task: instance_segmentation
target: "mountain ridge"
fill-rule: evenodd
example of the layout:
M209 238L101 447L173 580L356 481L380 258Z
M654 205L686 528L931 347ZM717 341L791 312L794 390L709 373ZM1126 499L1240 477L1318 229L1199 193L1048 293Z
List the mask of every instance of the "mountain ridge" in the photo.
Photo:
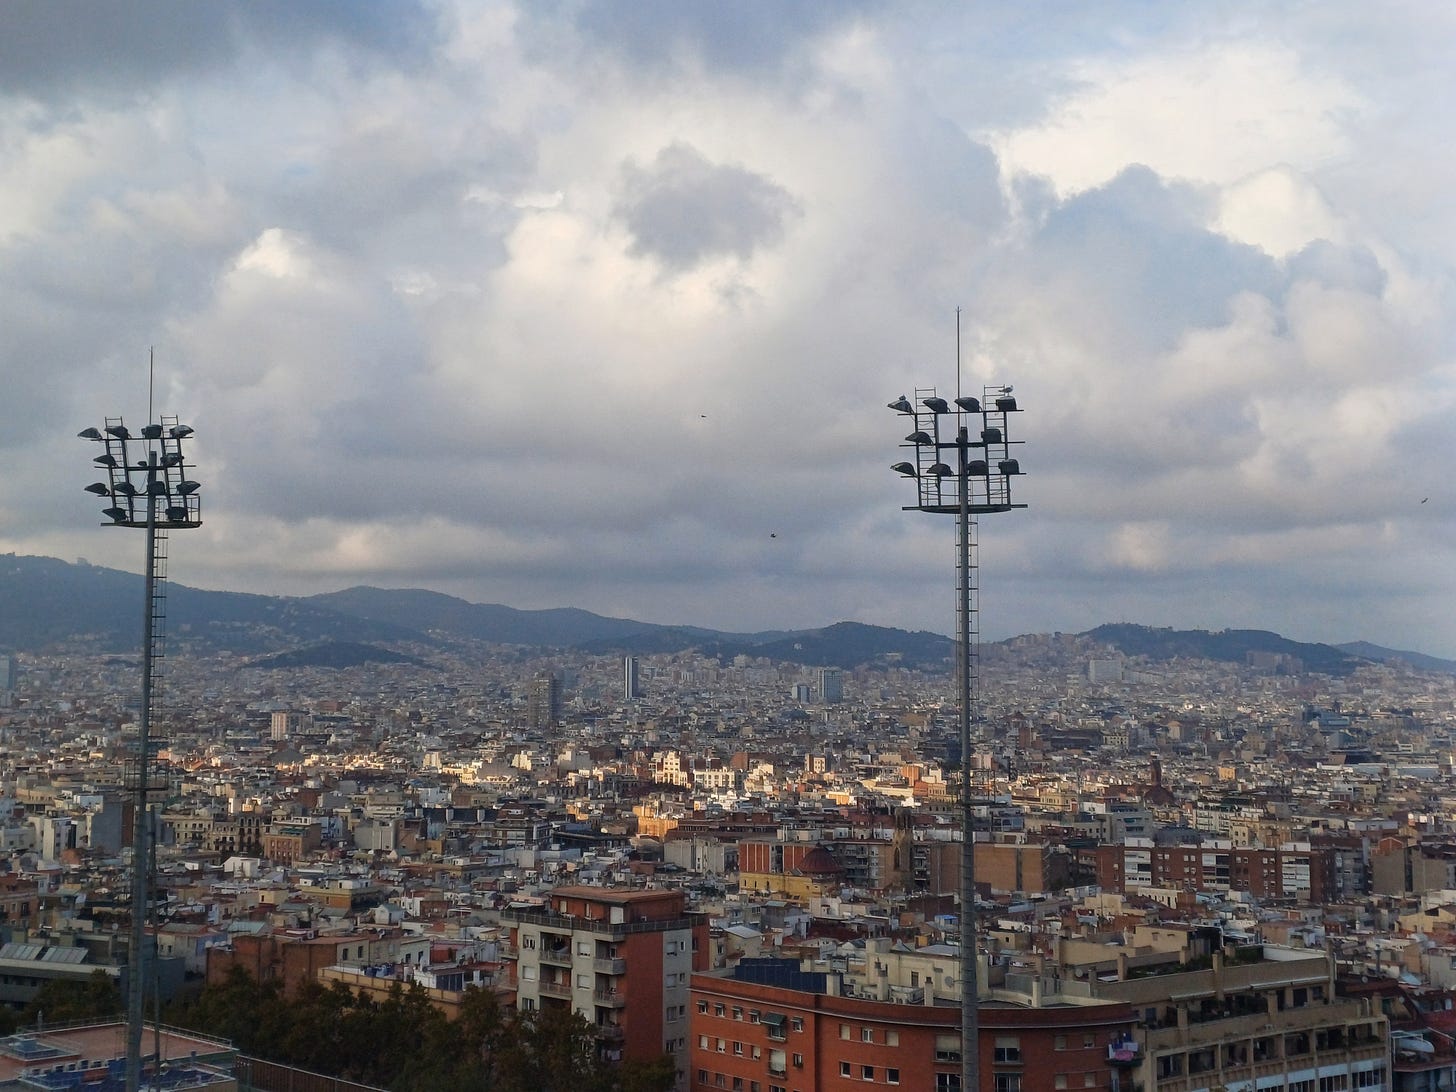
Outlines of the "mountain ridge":
M170 581L167 586L169 644L179 651L192 647L232 651L254 657L273 656L331 642L353 644L355 657L368 655L357 646L408 645L439 648L464 641L531 647L573 649L585 654L659 654L693 650L726 661L742 656L845 668L893 664L933 671L949 671L956 645L948 636L845 621L814 629L737 633L608 617L577 608L522 610L498 604L479 604L425 589L381 589L363 585L301 598L194 589ZM136 651L139 645L143 578L133 573L51 558L0 554L0 651L39 651L76 643L100 652ZM1162 661L1185 657L1244 663L1252 651L1288 656L1310 671L1343 675L1365 662L1399 659L1417 668L1456 674L1456 662L1359 642L1341 646L1293 641L1269 630L1178 630L1121 623L1099 626L1081 635L1130 656Z

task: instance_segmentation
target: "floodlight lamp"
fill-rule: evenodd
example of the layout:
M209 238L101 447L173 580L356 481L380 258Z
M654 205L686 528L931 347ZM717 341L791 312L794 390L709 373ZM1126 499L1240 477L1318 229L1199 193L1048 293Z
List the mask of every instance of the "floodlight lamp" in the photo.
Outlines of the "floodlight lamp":
M955 404L962 410L969 413L980 413L982 410L980 400L972 396L961 396L954 400Z
M929 476L944 477L952 476L954 473L948 464L941 462L937 462L929 467L926 472Z
M924 445L934 443L933 439L929 434L922 430L918 430L905 437L906 442L913 443L917 445Z
M130 496L134 496L138 493L138 489L129 480L124 480L118 482L111 491L117 495Z
M163 431L161 424L148 424L141 429L141 434L143 438L150 440L160 439Z
M189 480L183 480L178 485L176 491L179 495L188 496L197 492L200 488L200 483Z
M998 444L1002 442L1002 434L1000 429L992 427L983 430L981 436L984 443L989 444Z
M967 469L967 473L972 476L988 476L989 472L988 463L984 460L974 460L968 463Z
M1003 412L1013 412L1017 410L1017 406L1016 399L1010 395L996 398L995 404L998 411Z
M89 427L78 433L78 438L93 440L101 440L103 435L94 427Z
M109 453L100 456L94 457L93 462L97 465L111 468L115 468L119 466L118 462L114 456Z
M108 496L111 492L110 488L107 484L98 482L84 487L86 491L90 492L99 496Z
M914 409L912 405L906 397L903 395L896 400L888 404L888 408L901 413L913 413Z
M944 398L936 397L929 397L921 400L924 405L934 413L941 414L950 412L950 408L948 403Z
M124 425L106 426L105 433L122 440L128 440L132 438L131 434Z
M103 510L103 514L109 517L115 522L119 523L125 521L129 516L128 511L119 507L112 507Z
M1015 459L1006 459L999 461L998 466L1001 474L1007 476L1020 475L1019 461Z
M169 435L175 439L180 439L192 435L194 431L193 427L183 424L173 425L169 430Z
M166 517L169 521L178 522L186 522L190 519L188 509L184 506L173 506L166 509Z
M164 467L171 468L181 465L183 458L180 452L168 452L162 456L161 465Z
M892 465L891 469L904 476L910 478L914 478L918 476L917 470L913 464L903 461Z

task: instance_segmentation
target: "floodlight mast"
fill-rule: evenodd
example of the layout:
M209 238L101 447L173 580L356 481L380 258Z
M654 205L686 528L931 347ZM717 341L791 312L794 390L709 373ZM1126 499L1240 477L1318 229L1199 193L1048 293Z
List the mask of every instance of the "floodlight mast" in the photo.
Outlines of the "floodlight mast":
M962 833L960 915L961 1092L980 1092L978 921L974 860L974 805L972 800L971 747L972 700L979 697L977 599L976 516L1027 507L1012 501L1011 479L1021 474L1019 461L1010 456L1012 442L1008 437L1008 415L1019 411L1010 387L987 386L981 399L966 395L954 399L954 408L932 388L917 390L914 404L903 395L888 406L915 425L901 445L915 448L914 461L893 464L892 469L917 483L917 502L902 510L957 515L957 677L961 774L960 795ZM955 438L942 440L942 417L954 418ZM946 478L955 478L954 498L947 497ZM980 424L978 439L971 439L970 422ZM955 466L946 463L942 453L955 452ZM985 457L972 460L972 450Z
M92 461L107 472L107 480L84 487L110 503L102 512L111 520L107 525L146 530L146 557L141 700L136 754L123 781L132 791L134 803L130 949L128 958L126 1092L139 1092L143 1074L142 1046L146 982L146 930L153 877L149 845L153 832L149 815L153 751L152 725L164 638L167 531L197 528L201 524L199 484L186 478L187 465L180 443L194 431L165 416L159 423L147 423L135 437L120 418L107 418L104 429L86 428L78 436L102 444L106 450ZM161 1065L160 1049L153 1061L154 1075ZM141 453L146 457L133 460L130 456Z

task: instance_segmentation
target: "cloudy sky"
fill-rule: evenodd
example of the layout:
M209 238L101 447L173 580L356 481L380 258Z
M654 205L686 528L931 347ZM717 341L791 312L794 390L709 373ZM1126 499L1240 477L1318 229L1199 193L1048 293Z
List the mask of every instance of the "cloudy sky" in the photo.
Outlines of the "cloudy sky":
M982 521L983 630L989 637L1124 621L1191 627L1255 626L1317 641L1364 639L1456 657L1456 295L1454 9L1422 0L1244 3L596 2L543 3L7 0L0 16L0 549L141 569L140 535L99 529L82 426L147 417L147 349L156 346L156 407L194 425L206 526L173 542L171 577L198 586L299 595L351 586L422 587L523 608L573 605L617 616L745 630L854 621L951 631L953 520L903 512L907 484L890 472L905 427L884 405L902 393L956 387L956 307L962 308L963 385L1013 382L1021 405L1023 511Z

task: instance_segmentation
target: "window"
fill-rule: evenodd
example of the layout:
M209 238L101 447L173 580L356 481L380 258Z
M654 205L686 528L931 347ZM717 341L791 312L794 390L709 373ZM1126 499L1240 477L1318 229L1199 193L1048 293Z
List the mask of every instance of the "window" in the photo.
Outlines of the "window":
M725 1005L722 1003L717 1003L714 1007L714 1015L720 1017L724 1016L726 1011Z
M697 1003L697 1010L699 1014L707 1014L709 1008L707 1000L699 1000Z
M1085 1033L1083 1037L1083 1047L1089 1049L1095 1047L1096 1043L1096 1037L1094 1033Z
M778 1076L786 1076L787 1072L787 1057L785 1052L781 1050L770 1050L768 1067L771 1075Z
M872 1043L874 1040L873 1029L869 1027L863 1027L861 1030L861 1041L867 1043Z
M839 1036L841 1040L849 1040L851 1037L851 1029L849 1025L841 1023L839 1026Z
M1022 1092L1022 1080L1020 1074L1003 1074L995 1074L993 1085L994 1092Z
M899 1035L897 1030L887 1030L885 1033L885 1044L888 1046L899 1046Z
M577 955L590 956L593 952L592 942L585 940L579 940L577 946Z
M940 1063L955 1063L961 1061L960 1039L959 1035L951 1034L938 1034L936 1038L936 1045L935 1062Z
M1015 1037L997 1036L994 1041L993 1062L998 1065L1017 1064L1022 1061L1019 1038Z
M1091 1088L1096 1086L1096 1075L1092 1072L1086 1072L1083 1078L1084 1087Z
M851 1064L846 1061L841 1061L839 1066L840 1076L847 1078L851 1076Z
M898 1068L890 1067L886 1069L886 1083L897 1086L900 1082L900 1072Z
M861 1079L865 1081L873 1081L875 1078L875 1067L870 1065L861 1065Z
M709 1037L705 1035L699 1035L698 1045L700 1049L706 1050L710 1048L709 1043Z
M743 1043L740 1041L733 1041L733 1054L737 1056L741 1056L744 1054Z
M761 1016L760 1010L753 1009L749 1011L749 1021L754 1024L760 1024Z
M720 1038L716 1040L716 1052L721 1053L726 1053L727 1045L725 1040Z
M1063 1074L1057 1074L1054 1079L1054 1088L1058 1090L1063 1090L1068 1088L1068 1084L1067 1075Z
M520 946L524 949L534 950L537 946L536 937L533 935L522 937Z
M732 1010L732 1018L737 1021L743 1021L743 1008L739 1006L734 1006Z
M591 976L586 974L578 974L576 977L576 987L580 989L586 989L591 987L592 983Z
M732 1086L733 1092L744 1092L744 1078L736 1076L732 1078Z
M802 1018L795 1017L791 1019L791 1027L794 1032L803 1032L804 1028L804 1022Z
M936 1092L960 1092L961 1086L960 1073L936 1073Z
M1067 1049L1067 1039L1065 1035L1058 1035L1054 1037L1054 1049L1058 1051L1063 1051Z
M703 1084L708 1084L708 1071L705 1069L698 1069L698 1083Z
M793 1065L797 1068L804 1068L804 1054L796 1053L792 1055Z

